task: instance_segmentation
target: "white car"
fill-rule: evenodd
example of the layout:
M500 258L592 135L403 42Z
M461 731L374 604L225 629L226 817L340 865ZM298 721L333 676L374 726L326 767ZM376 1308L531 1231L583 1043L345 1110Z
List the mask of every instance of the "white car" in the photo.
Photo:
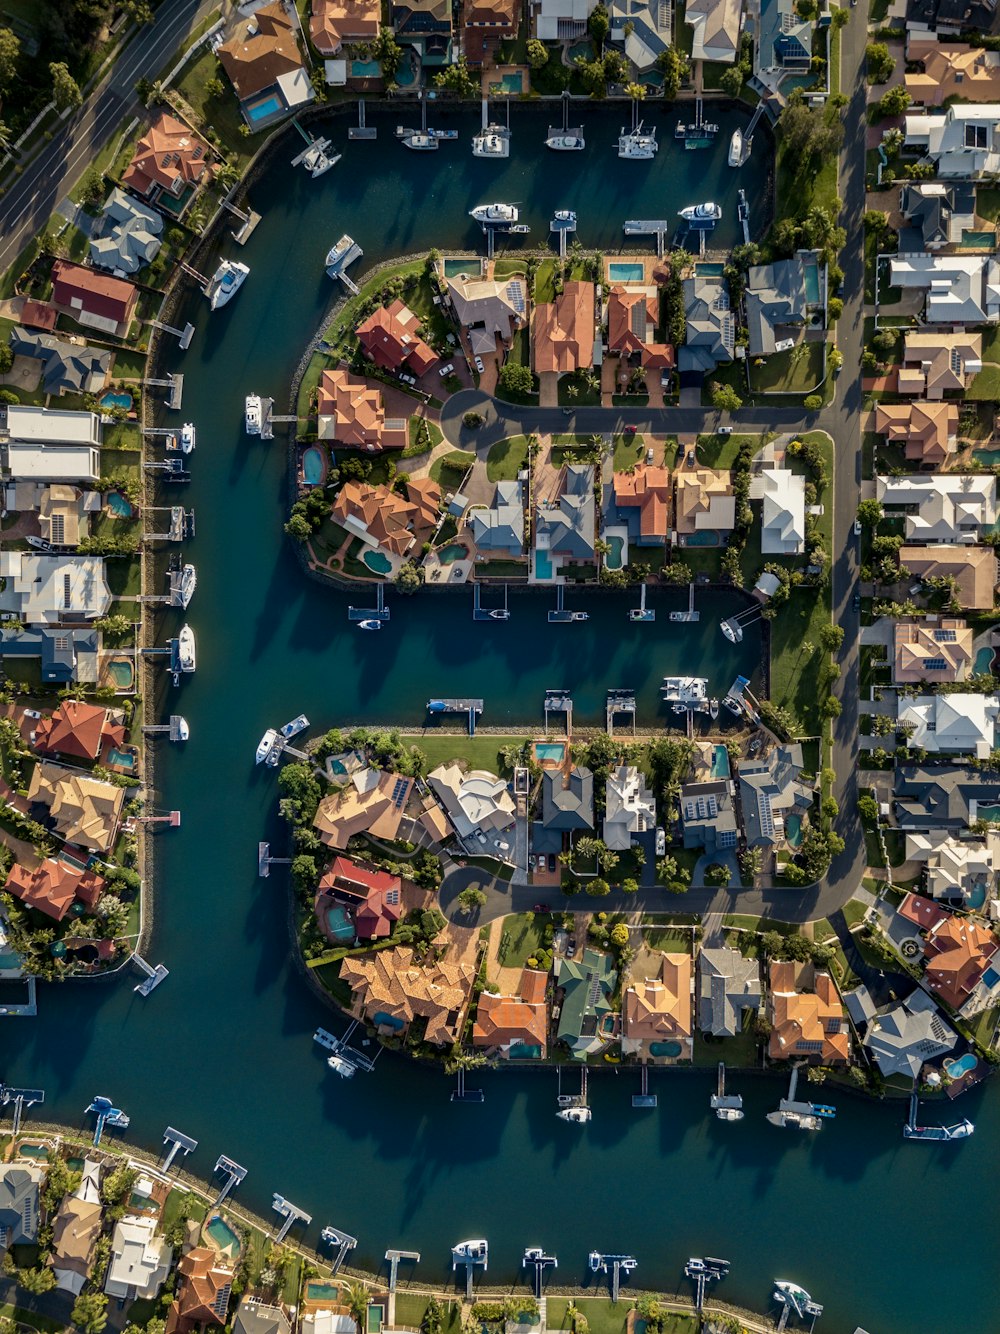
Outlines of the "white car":
M732 434L734 429L732 426L727 426L718 428L717 434L721 436L727 436Z
M439 370L439 376L443 379L449 375L454 373L454 363L449 363L440 369Z
M24 711L24 716L37 720L40 720L42 716L39 711L33 709L25 708Z
M657 827L655 833L655 855L659 857L664 855L666 850L666 841L665 830L661 827Z
M481 357L477 355L474 359L475 368L481 376L484 372L484 364Z
M856 519L853 526L854 535L857 537L860 537L862 532L862 525L860 519Z
M400 372L399 377L400 381L406 384L415 385L416 381L415 377L409 374Z

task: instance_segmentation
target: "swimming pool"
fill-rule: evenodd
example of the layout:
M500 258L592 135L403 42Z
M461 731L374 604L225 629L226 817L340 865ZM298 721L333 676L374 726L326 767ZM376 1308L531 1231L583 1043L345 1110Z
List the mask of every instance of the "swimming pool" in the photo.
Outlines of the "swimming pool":
M974 450L972 456L974 461L985 466L990 467L1000 465L1000 450Z
M460 258L453 258L443 260L443 271L445 277L456 277L466 274L473 276L481 275L482 271L481 261L476 259Z
M570 47L568 52L570 61L573 62L578 58L588 59L593 59L595 53L593 43L589 40L585 40L576 43Z
M973 886L965 901L966 906L974 910L978 910L982 908L985 902L986 896L986 884L982 881L978 881Z
M23 1143L18 1146L18 1153L20 1156L37 1159L48 1159L49 1155L49 1146L41 1144L25 1144Z
M531 1045L520 1042L511 1043L508 1054L510 1059L540 1059L542 1054L542 1050L541 1046L535 1045Z
M117 407L129 410L133 404L132 394L123 392L117 393L109 391L102 396L99 401L99 407L104 408L113 408Z
M684 536L684 546L700 547L719 546L719 537L716 530L700 530Z
M117 518L130 518L134 512L134 508L131 502L119 492L113 491L108 494L106 505Z
M223 1253L232 1257L236 1255L240 1248L240 1240L238 1235L221 1216L215 1214L207 1224L205 1230L210 1238Z
M523 77L521 71L511 73L509 72L502 75L499 81L491 81L489 85L490 92L495 95L521 96L523 89Z
M787 841L791 847L797 848L801 845L803 835L801 817L795 814L790 814L785 821L785 832Z
M704 262L695 265L695 272L700 275L707 276L722 276L724 272L724 265L720 263Z
M976 811L976 818L994 823L1000 823L1000 805L983 805L977 804Z
M607 539L609 550L605 558L605 564L610 569L617 570L622 568L622 555L624 547L624 540L619 536L608 536Z
M412 47L407 50L407 57L401 63L395 75L395 80L399 87L410 87L417 81L419 70L419 62L415 51Z
M315 486L322 484L327 474L327 466L324 451L316 446L309 446L302 455L302 463L303 479L306 485Z
M135 767L137 762L137 756L133 753L120 750L113 747L109 751L107 757L108 763L122 768L131 769Z
M384 1306L377 1304L370 1304L368 1308L368 1316L367 1325L369 1334L379 1334L382 1327L384 1316Z
M980 648L976 654L974 664L974 673L977 675L991 672L994 659L994 650L991 646L987 645Z
M390 1015L384 1012L375 1012L373 1016L373 1021L376 1026L386 1026L396 1030L401 1030L405 1025L405 1021L400 1017Z
M642 282L645 274L644 263L611 262L608 267L609 281L614 282Z
M326 913L325 919L328 934L337 940L355 940L355 930L347 915L345 909L338 905L330 908Z
M534 745L536 759L540 762L549 762L560 764L564 761L566 746L564 742L539 742Z
M362 60L356 59L351 61L351 76L355 78L376 78L381 76L381 68L378 60Z
M453 543L437 550L435 553L440 563L447 565L451 564L459 560L468 558L468 552L462 543Z
M553 578L553 566L548 551L536 550L535 555L535 575L537 579L544 580L549 580Z
M116 688L121 690L130 688L134 682L135 672L133 663L128 658L117 658L110 661L107 665L108 674Z
M340 1295L339 1285L329 1283L312 1281L306 1284L306 1301L326 1301L337 1302Z
M956 1079L975 1068L977 1061L976 1055L971 1052L966 1052L962 1056L944 1061L944 1068L949 1077Z
M383 552L366 550L362 556L363 563L373 572L380 575L388 575L392 569L391 561Z
M245 111L249 120L255 123L280 113L283 105L277 95L272 95L260 102L246 107Z
M716 780L730 777L730 760L727 746L719 744L714 747L711 769L711 777Z
M654 1041L650 1043L649 1048L651 1054L655 1056L674 1057L681 1055L683 1049L682 1044L674 1040L667 1040L665 1041Z

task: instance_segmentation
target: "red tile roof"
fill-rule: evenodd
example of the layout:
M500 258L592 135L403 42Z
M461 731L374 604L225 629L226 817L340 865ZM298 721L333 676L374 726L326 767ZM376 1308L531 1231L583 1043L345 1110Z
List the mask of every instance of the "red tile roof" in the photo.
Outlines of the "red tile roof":
M563 292L552 302L539 304L535 306L532 345L533 362L536 373L565 373L590 368L593 358L594 341L595 289L591 282L571 281L565 283Z
M642 536L666 540L669 527L670 472L664 467L641 463L631 472L614 473L613 478L615 504L620 508L638 508L640 513L640 532Z
M417 334L419 319L399 298L388 307L380 307L355 330L360 343L379 367L395 371L405 364L416 375L422 375L438 360L437 355Z
M639 352L643 365L653 369L672 369L675 364L674 348L670 345L646 342L645 337L648 325L655 325L658 318L656 295L649 296L642 290L613 286L608 295L608 350L627 356Z
M122 324L130 323L138 297L138 289L128 282L58 258L53 264L51 274L53 284L52 301L55 305L67 308L70 312L81 311Z
M925 978L927 985L956 1010L961 1008L996 955L998 948L997 938L991 932L974 920L946 913L945 920L930 933L925 943L925 958L927 962Z
M350 904L353 909L353 923L357 937L362 940L381 939L389 936L393 925L402 915L402 883L399 877L376 869L363 866L346 857L338 856L320 879L316 905L317 916L321 926L324 919L323 895Z
M950 914L929 898L908 891L897 910L900 916L916 924L923 929L929 931L947 921Z
M52 306L47 303L26 299L23 305L21 316L21 324L25 327L47 331L51 331L55 329L58 313Z
M27 906L36 909L57 921L61 921L77 898L89 908L94 907L105 884L104 878L62 859L48 858L31 870L20 864L13 865L4 888Z
M105 742L120 746L125 742L125 728L110 722L108 709L77 700L65 700L51 715L38 721L35 731L35 749L46 754L63 754L86 760L96 760Z
M194 186L211 173L210 164L211 160L209 146L190 128L170 113L163 112L140 139L130 164L123 175L123 184L145 196L157 185L170 193L179 193L186 187Z

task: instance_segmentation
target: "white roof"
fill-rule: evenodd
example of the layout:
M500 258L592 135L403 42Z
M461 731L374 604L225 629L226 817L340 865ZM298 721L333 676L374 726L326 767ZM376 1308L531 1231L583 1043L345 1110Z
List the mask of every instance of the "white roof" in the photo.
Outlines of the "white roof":
M762 500L762 523L761 546L762 554L800 554L805 548L805 478L783 467L765 470L751 479L750 498Z
M895 477L883 476L876 477L876 496L886 507L915 506L918 512L905 516L905 534L908 541L962 543L973 543L980 537L982 528L992 528L1000 517L997 500L996 478L991 474L933 474Z
M950 693L922 696L898 702L897 722L914 727L908 745L932 753L954 753L974 755L984 760L994 748L997 719L1000 714L1000 698L995 695Z
M302 1330L307 1334L357 1334L357 1327L353 1319L348 1315L328 1310L316 1310L304 1315L301 1321Z
M20 617L26 625L57 625L67 621L79 622L98 618L106 614L111 602L111 595L106 579L104 557L36 555L21 551L0 552L0 576L9 579L8 589L21 598Z
M632 833L644 833L656 825L655 798L638 769L632 766L621 765L608 777L606 785L606 811L604 823L604 841L609 848L623 850L630 847Z
M1000 316L1000 270L994 256L950 255L916 253L890 259L890 284L907 289L918 289L926 291L925 314L927 322L971 325L997 321Z
M277 77L276 82L287 104L291 108L303 105L313 100L316 95L315 90L305 70L300 68L282 74Z
M12 480L18 481L42 481L85 482L96 481L100 476L100 458L98 449L88 444L38 445L12 442L8 447L8 464Z
M7 409L7 433L11 440L41 444L48 443L101 445L101 419L97 413L56 408L43 408L30 406L10 405Z
M154 1297L168 1275L173 1249L162 1239L155 1239L155 1219L126 1216L116 1225L112 1243L112 1254L105 1285L105 1292L112 1296L124 1298L132 1294L140 1298Z
M510 827L515 821L515 805L505 782L487 771L475 770L463 774L457 764L440 766L428 775L428 781L444 807L459 836L465 839L476 830L500 830Z

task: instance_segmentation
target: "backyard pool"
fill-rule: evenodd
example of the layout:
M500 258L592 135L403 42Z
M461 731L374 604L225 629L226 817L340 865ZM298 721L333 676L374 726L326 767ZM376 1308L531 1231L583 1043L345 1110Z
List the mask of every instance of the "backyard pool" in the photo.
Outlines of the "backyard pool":
M135 669L131 660L126 658L117 658L110 661L107 666L107 670L113 684L119 690L129 690L133 684L135 677Z
M208 1222L205 1229L208 1235L222 1253L234 1258L240 1249L240 1240L238 1235L221 1216L215 1215Z
M714 749L711 770L711 779L723 779L730 777L730 761L728 749L725 745L719 744Z
M691 547L713 547L719 545L719 538L716 530L701 530L696 532L686 535L684 539L684 545Z
M536 760L540 763L549 763L561 765L564 759L566 747L564 742L537 742L534 746Z
M608 267L609 281L614 282L642 282L645 275L645 267L643 263L612 262Z
M373 1021L376 1027L385 1026L394 1029L398 1031L404 1027L404 1021L401 1017L390 1015L384 1012L375 1012L373 1015Z
M535 556L535 573L536 579L545 580L551 580L553 576L553 567L551 559L547 551L536 549Z
M251 121L256 122L264 120L279 113L282 109L282 104L276 95L272 95L262 101L246 108L246 114Z
M509 1059L540 1059L542 1054L542 1050L541 1046L535 1045L530 1045L520 1042L511 1043L509 1050Z
M980 648L976 654L974 664L974 672L976 675L989 673L992 669L994 658L994 650L991 646L987 645Z
M306 1300L315 1302L326 1301L337 1303L340 1295L340 1289L338 1285L329 1283L312 1281L306 1284Z
M106 503L109 510L118 518L130 518L134 512L134 507L127 497L116 491L112 491L108 495Z
M368 1308L368 1316L367 1325L369 1334L377 1334L381 1331L384 1317L384 1306L377 1304L370 1304Z
M131 410L133 403L133 399L130 393L123 392L117 393L109 391L102 396L99 401L99 407L108 409L115 408L122 408L126 410Z
M949 1077L956 1079L975 1068L977 1063L977 1058L974 1052L966 1052L960 1057L944 1061L944 1068Z
M980 819L992 823L1000 823L1000 805L976 805L976 819Z
M986 896L986 884L982 881L978 881L973 886L966 899L966 906L972 909L977 910L982 908L985 902Z
M107 758L109 764L128 769L132 769L136 766L137 760L137 756L133 753L112 747L109 751Z
M572 63L579 57L589 60L594 58L595 53L594 46L590 40L584 40L574 44L569 50L569 58Z
M363 563L373 572L380 575L386 575L392 572L392 564L388 557L381 551L366 550L362 556Z
M490 94L497 95L520 96L523 91L523 77L521 71L503 74L499 81L491 81L489 85Z
M676 1057L681 1055L683 1049L681 1043L674 1040L668 1040L664 1041L654 1041L650 1043L649 1048L651 1054L655 1056L670 1057Z
M464 545L460 543L452 543L437 550L435 553L440 563L444 565L452 564L459 560L468 558L468 552Z
M410 87L416 82L419 74L419 61L415 51L412 47L406 51L406 56L400 64L395 76L395 80L399 87Z
M364 60L356 59L351 61L351 75L355 78L376 78L380 76L381 72L381 68L378 60Z
M621 569L622 565L622 556L624 545L623 539L619 536L612 536L608 535L607 539L609 550L605 559L605 563L608 568L615 570Z
M802 834L801 817L795 814L790 814L785 821L785 829L787 842L794 848L798 848L802 842Z
M725 266L721 263L705 262L695 264L695 272L700 275L705 276L714 276L718 277L723 275Z
M481 261L477 259L463 258L452 258L443 260L443 271L446 278L453 278L465 274L472 276L481 275L482 269Z
M302 463L303 479L306 485L311 486L321 485L325 480L327 473L327 465L325 453L322 449L316 446L309 446L302 455Z
M325 917L328 934L337 940L355 940L355 930L346 913L345 909L338 905L330 908L326 913Z
M23 1143L18 1146L18 1154L23 1157L46 1160L49 1156L49 1146L42 1144L27 1144Z

